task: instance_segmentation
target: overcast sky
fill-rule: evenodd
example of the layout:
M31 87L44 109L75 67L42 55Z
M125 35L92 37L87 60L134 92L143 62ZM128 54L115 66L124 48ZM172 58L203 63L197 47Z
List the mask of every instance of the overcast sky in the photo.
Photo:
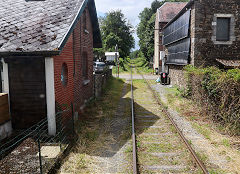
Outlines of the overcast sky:
M125 16L134 27L136 28L136 27L139 22L138 14L146 7L150 7L151 3L154 0L95 0L98 16L102 16L106 13L112 10L118 10L118 9L122 10L122 11ZM136 33L135 32L134 36L136 44L135 49L137 49L139 48L137 44L138 40Z

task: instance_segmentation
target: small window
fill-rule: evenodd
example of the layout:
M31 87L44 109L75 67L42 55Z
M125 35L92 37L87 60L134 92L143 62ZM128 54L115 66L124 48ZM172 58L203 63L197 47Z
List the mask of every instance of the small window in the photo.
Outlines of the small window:
M61 82L64 87L68 86L67 85L68 79L68 73L67 64L65 63L63 63L61 71Z
M88 57L86 52L84 52L82 56L82 72L84 79L88 79Z
M230 39L230 19L232 18L226 18L218 17L217 20L216 36L216 40L219 41L229 41Z

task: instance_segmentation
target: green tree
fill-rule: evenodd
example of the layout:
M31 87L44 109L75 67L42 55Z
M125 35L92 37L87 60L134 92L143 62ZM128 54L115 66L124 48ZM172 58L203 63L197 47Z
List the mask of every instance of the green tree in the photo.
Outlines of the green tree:
M127 21L123 13L119 10L115 11L112 11L108 13L107 13L106 17L100 19L100 26L102 37L104 51L115 51L115 45L118 44L118 50L120 54L120 57L125 58L130 55L130 50L135 47L134 46L134 39L132 35L133 33L132 27Z
M144 8L144 9L139 15L140 22L138 25L137 30L137 34L140 40L139 39L139 43L140 49L147 61L150 61L154 54L154 37L155 19L155 14L158 8L162 6L165 2L187 2L190 0L164 0L162 1L154 0L151 5L151 8Z

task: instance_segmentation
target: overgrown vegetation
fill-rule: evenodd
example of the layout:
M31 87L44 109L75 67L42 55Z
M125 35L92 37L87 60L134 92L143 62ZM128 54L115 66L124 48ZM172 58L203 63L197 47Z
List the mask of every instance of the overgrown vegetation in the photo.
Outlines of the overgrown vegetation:
M119 73L125 73L130 72L130 65L129 67L130 62L130 58L128 57L124 58L126 59L120 58L119 59ZM118 66L117 69L115 65L112 70L112 73L115 74L118 72Z
M135 64L133 65L137 67L137 69L144 73L152 73L153 70L152 69L149 65L149 62L143 57L145 56L141 56L137 58L131 60L131 63Z
M191 97L195 101L201 105L206 115L211 115L213 119L219 121L224 124L227 130L236 130L234 131L236 134L240 134L240 69L232 69L227 71L223 71L215 67L199 68L194 67L189 65L185 67L186 76L187 80L187 88L184 92L185 96Z
M103 48L94 49L94 53L98 58L103 57L104 57L104 53L108 51L113 52L115 52L115 47L117 43L118 47L118 50L120 55L123 59L127 58L128 55L129 57L130 51L133 47L134 49L134 44L135 42L133 36L133 27L128 21L125 17L121 10L117 10L115 11L111 11L107 13L106 12L106 16L99 18L100 23L100 27L103 45Z

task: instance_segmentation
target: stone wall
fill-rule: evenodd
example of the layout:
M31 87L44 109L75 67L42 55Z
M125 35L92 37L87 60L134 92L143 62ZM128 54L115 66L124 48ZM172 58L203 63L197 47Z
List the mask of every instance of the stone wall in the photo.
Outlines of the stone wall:
M240 27L239 29L240 23L239 17L240 5L240 1L238 0L195 0L194 5L195 14L193 19L196 24L190 27L195 30L194 37L191 38L194 43L194 56L193 65L198 66L205 65L203 66L212 65L217 65L215 59L219 58L220 59L240 59ZM216 17L231 17L230 28L230 41L220 42L216 41Z
M183 66L171 65L168 67L170 68L169 73L170 80L171 85L175 85L180 87L181 88L185 88L186 86L186 80L183 69Z
M190 56L190 64L198 67L203 66L218 66L219 64L215 59L240 60L240 22L239 18L240 4L240 0L195 0L193 5L191 7L190 32L191 41ZM220 42L216 41L216 17L230 17L230 41ZM183 66L175 66L171 65L169 68L169 74L171 78L171 83L183 87L186 81L182 80L183 74L182 70Z
M108 79L111 78L112 74L112 69L110 69L104 73L100 74L94 74L94 96L95 98L99 98L101 96L103 89L106 85Z

